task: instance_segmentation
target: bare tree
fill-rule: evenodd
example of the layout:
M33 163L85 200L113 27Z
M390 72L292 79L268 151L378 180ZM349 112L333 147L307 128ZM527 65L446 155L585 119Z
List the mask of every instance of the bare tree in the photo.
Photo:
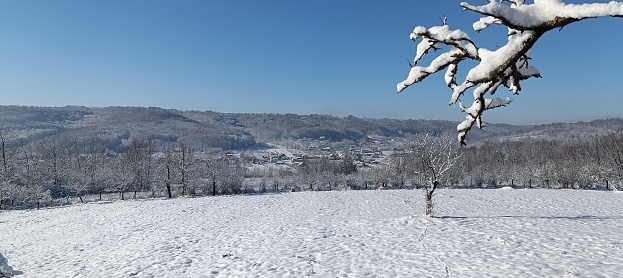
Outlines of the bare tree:
M388 165L379 165L379 166L372 168L371 171L372 178L375 184L375 189L377 190L386 188L390 180L391 172L391 167Z
M44 163L40 163L42 160L41 153L37 153L33 144L27 144L24 140L20 140L20 146L16 152L16 158L21 162L16 164L17 170L17 174L19 175L20 183L25 187L33 201L37 203L37 207L41 207L41 201L47 202L48 204L51 198L49 190L45 190L42 186L44 179Z
M316 181L319 177L318 164L318 158L304 158L303 163L299 166L297 170L301 185L303 183L303 187L310 191L313 191L313 186Z
M74 138L66 137L64 143L64 150L68 168L66 181L67 185L79 199L81 203L84 203L83 195L86 194L88 187L88 172L85 159L86 155L85 150L81 148L80 143Z
M70 148L66 147L67 140L62 137L56 136L51 136L37 143L36 152L40 153L39 162L44 167L40 168L43 179L42 181L47 187L51 189L52 193L56 198L62 195L68 198L67 186L68 178L68 174L71 170L69 152Z
M0 129L0 159L1 163L0 168L0 209L2 209L2 203L14 199L13 193L15 189L15 184L12 183L13 175L10 170L9 161L8 138L7 133L4 129Z
M437 189L444 174L454 166L460 156L449 137L434 137L429 134L423 134L415 141L414 146L420 161L421 165L419 174L423 176L428 181L428 185L425 189L425 211L424 215L428 217L434 217L433 210L433 203L432 198L436 189Z
M178 140L179 149L179 153L178 157L179 161L178 165L179 165L180 180L182 187L182 195L188 195L194 192L194 189L188 188L190 187L191 173L193 173L194 159L193 151L191 146L187 142L183 140Z
M173 149L171 146L167 146L165 150L164 167L163 168L164 174L164 181L168 198L172 198L172 186L174 175L175 165L175 154Z
M85 174L88 185L89 190L93 193L99 194L99 198L101 202L102 197L101 195L104 188L103 184L105 172L103 170L103 166L105 157L105 153L104 142L100 139L96 138L92 138L87 141L85 147L85 153L84 158L85 162Z
M410 36L413 41L421 38L408 76L405 80L396 85L399 93L409 86L421 81L430 75L446 69L445 82L453 92L449 102L452 105L458 102L461 110L467 114L465 120L457 126L459 143L464 146L466 133L476 124L482 129L482 115L485 110L508 105L513 99L485 98L486 93L494 94L500 86L505 86L516 95L521 89L520 81L534 77L541 77L540 72L528 64L532 57L529 51L541 36L551 30L561 28L571 23L590 18L609 16L623 17L623 3L618 2L583 4L566 4L559 0L535 0L533 4L526 4L524 0L515 0L497 1L489 0L487 5L475 6L462 1L461 7L466 10L474 11L485 16L473 24L475 31L480 31L494 24L507 26L508 30L507 43L495 51L479 47L464 31L450 29L446 17L442 21L442 25L429 28L421 26L415 27ZM459 84L456 79L458 65L465 60L472 60L477 62L476 66L469 70L463 82ZM449 49L433 59L429 66L418 66L418 61L432 49L438 50L447 45ZM473 93L474 99L470 107L464 107L460 99L469 88L474 88Z
M396 179L397 186L400 188L405 188L406 183L409 179L413 178L416 172L415 158L416 158L412 149L408 146L403 146L402 148L394 151L390 156L390 166L394 175Z
M152 178L152 171L153 165L152 156L155 150L153 140L146 139L140 140L133 137L129 145L125 150L122 157L125 161L126 166L132 175L131 185L134 192L134 197L136 200L138 192L143 191L151 186Z
M223 193L230 194L238 194L242 193L242 184L244 180L244 175L245 169L237 158L226 159L221 160L221 169L220 182L222 186Z
M619 182L623 182L623 131L618 133L612 133L602 138L601 145L606 154L605 155L606 158L619 180Z
M222 163L223 165L223 159L219 158L214 154L204 153L200 158L202 163L199 167L200 171L200 177L206 181L206 189L211 192L211 196L216 196L217 192L217 182L220 175L222 174L223 170Z
M0 150L2 166L1 171L2 169L2 175L5 179L6 178L10 175L9 170L9 158L8 143L8 139L7 132L0 128Z
M353 157L350 154L346 153L342 156L342 158L340 162L340 172L346 175L348 175L356 172L357 170Z
M124 195L127 190L130 183L134 179L134 174L132 170L127 165L127 161L126 154L122 154L110 161L109 167L113 174L108 178L112 179L110 181L114 188L119 194L121 200L125 199Z

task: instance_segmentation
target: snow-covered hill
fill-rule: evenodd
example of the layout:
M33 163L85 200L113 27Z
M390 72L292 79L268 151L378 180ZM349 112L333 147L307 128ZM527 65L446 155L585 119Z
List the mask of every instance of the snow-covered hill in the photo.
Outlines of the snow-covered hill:
M615 192L550 190L498 190L441 190L436 197L436 219L422 218L422 192L417 190L302 192L268 195L231 196L94 203L39 210L0 211L0 254L8 259L8 264L19 277L369 277L619 277L623 271L623 194Z
M148 138L165 145L182 138L196 150L213 148L225 150L254 148L286 142L291 145L305 147L300 150L306 150L312 140L324 137L323 144L334 144L336 148L347 142L360 145L370 141L411 140L414 135L425 132L455 136L457 122L434 120L416 120L378 119L321 115L226 113L207 111L182 111L152 107L148 108L136 107L116 107L96 108L72 106L62 107L46 107L0 106L0 130L8 134L9 147L15 147L24 143L33 142L55 135L61 137L85 139L96 138L104 143L106 148L115 151L122 152L132 138L143 139ZM485 141L516 140L528 140L537 139L563 141L571 141L575 138L582 138L599 134L607 134L623 130L623 119L607 119L588 122L571 123L558 123L543 125L530 125L486 124L486 131L474 130L468 138L471 145L477 145ZM391 149L393 144L386 144L382 147Z

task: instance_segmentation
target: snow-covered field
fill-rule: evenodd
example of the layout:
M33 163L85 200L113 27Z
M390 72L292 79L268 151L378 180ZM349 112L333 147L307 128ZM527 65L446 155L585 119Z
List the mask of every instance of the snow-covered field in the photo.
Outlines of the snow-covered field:
M623 277L623 194L613 192L552 190L499 190L440 190L436 197L436 219L422 218L422 191L412 190L377 191L301 192L271 195L232 196L95 203L40 210L0 212L0 252L19 277L369 277Z

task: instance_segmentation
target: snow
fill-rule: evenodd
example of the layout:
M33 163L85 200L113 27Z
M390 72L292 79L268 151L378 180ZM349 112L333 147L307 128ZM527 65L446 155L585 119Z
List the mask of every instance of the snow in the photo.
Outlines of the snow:
M526 44L535 38L535 32L531 31L526 31L522 33L510 36L507 44L495 51L491 51L482 47L477 51L481 60L479 64L470 70L467 75L466 79L474 83L481 82L484 80L489 80L497 75L502 70L506 70L501 66L509 61L512 57L517 55Z
M446 83L449 87L451 87L455 86L456 82L456 80L455 75L457 70L457 66L454 64L449 64L446 73L444 76L444 79Z
M496 18L491 16L486 16L488 17L484 17L473 23L473 29L476 31L480 31L484 29L493 24L501 24L501 22L500 20Z
M485 99L485 106L488 110L488 108L504 106L508 105L511 101L512 103L512 98L508 97L504 98L506 99L497 98L491 99Z
M580 19L604 16L619 16L623 15L623 3L614 1L607 3L575 4L566 4L559 0L535 0L533 4L524 4L517 6L508 6L495 1L490 1L487 5L475 6L465 2L460 4L463 8L471 10L487 15L491 15L498 18L503 19L511 25L525 29L534 28L561 18L571 18ZM486 25L481 24L491 20L484 19L474 26L477 31L482 30Z
M0 252L20 277L306 277L558 277L618 277L623 271L623 196L610 191L527 190L439 190L435 198L437 218L429 219L420 216L423 210L423 192L418 190L315 192L299 192L274 195L231 196L94 203L51 209L0 212Z

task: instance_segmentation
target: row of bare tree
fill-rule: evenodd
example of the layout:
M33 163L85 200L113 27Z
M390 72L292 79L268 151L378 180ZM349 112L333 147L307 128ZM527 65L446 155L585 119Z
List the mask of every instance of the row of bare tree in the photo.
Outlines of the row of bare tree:
M130 139L122 153L107 151L106 142L93 138L50 137L31 143L26 143L0 130L0 209L10 207L34 207L68 201L72 198L84 202L87 195L92 199L102 199L102 195L115 196L120 199L135 198L230 194L311 190L373 189L384 188L427 188L426 194L431 196L439 186L454 187L488 187L511 186L566 188L614 188L621 185L623 178L623 133L595 136L566 143L540 140L507 141L500 143L487 142L482 145L455 149L451 139L422 135L411 144L392 150L387 163L356 168L352 153L344 152L340 159L322 158L307 158L300 165L288 167L270 165L254 166L252 154L233 155L220 152L198 152L183 140L160 147L151 140Z
M462 161L458 165L452 181L455 184L467 184L481 186L509 185L530 187L537 186L560 188L578 188L585 189L600 188L611 189L622 184L623 179L623 133L619 132L579 139L576 138L565 143L544 140L522 141L507 141L499 143L487 142L481 146L462 149Z
M152 140L131 140L122 154L108 151L104 142L94 138L83 140L78 138L60 137L53 136L33 143L11 142L7 132L0 132L1 167L0 172L0 209L7 207L32 207L50 204L59 199L77 198L83 203L85 195L95 195L101 200L103 194L117 193L119 199L127 199L127 193L132 193L132 198L137 198L140 194L155 197L163 195L168 197L198 194L224 194L239 193L244 175L243 168L239 162L217 153L195 153L190 146L181 140L162 149L158 149Z

